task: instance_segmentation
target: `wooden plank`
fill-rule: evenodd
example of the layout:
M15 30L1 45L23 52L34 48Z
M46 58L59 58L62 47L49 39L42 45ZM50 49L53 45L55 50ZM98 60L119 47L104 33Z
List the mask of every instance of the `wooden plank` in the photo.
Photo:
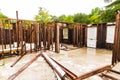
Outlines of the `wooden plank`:
M77 77L78 76L63 66L52 58L51 58L55 63L59 65L64 72L66 72L67 76L68 74L71 79L76 79Z
M111 69L110 71L120 75L120 72L119 72L115 70Z
M111 69L111 65L107 65L107 66L102 67L91 71L87 73L81 75L76 79L74 80L81 80L89 77L97 74L106 70L107 70Z
M120 80L112 76L102 73L102 77L103 76L112 80Z
M43 52L42 55L43 57L51 67L55 70L62 80L66 80L64 78L66 74L54 61L49 57L46 55L47 54Z
M41 52L32 59L28 62L15 73L8 78L7 80L13 80L21 73L28 67L36 60L42 55L42 52Z

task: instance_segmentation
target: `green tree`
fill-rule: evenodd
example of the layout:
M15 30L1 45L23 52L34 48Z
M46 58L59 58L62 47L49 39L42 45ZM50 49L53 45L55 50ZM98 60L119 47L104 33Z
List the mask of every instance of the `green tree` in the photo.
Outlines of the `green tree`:
M116 18L115 16L116 16L115 12L118 10L120 10L120 0L115 0L115 1L105 7L106 8L103 12L101 17L104 23L105 22L114 22Z
M87 14L83 13L78 13L74 15L74 22L85 23L89 23L89 16Z
M67 15L61 15L60 17L59 15L58 21L69 22L73 22L74 17L71 15L65 16Z
M1 9L0 11L0 18L9 18L1 12Z
M95 7L97 8L92 9L90 15L89 13L89 17L90 23L98 23L102 22L100 16L101 18L101 12L102 12L100 8L99 7Z
M107 9L103 11L101 15L101 18L102 22L114 22L116 18L115 19L115 14L114 10L108 9Z
M107 8L115 8L120 6L120 0L116 0L110 4L105 7Z
M39 15L35 15L35 20L38 22L43 23L47 23L52 21L53 17L53 16L49 14L47 10L44 8L40 7L38 14Z

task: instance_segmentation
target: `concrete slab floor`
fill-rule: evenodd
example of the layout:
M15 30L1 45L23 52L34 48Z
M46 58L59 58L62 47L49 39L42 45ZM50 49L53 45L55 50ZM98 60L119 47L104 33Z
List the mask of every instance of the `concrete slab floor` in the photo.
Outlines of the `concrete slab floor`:
M47 51L48 56L52 57L53 58L61 64L70 70L74 73L79 76L80 75L100 67L104 66L108 64L111 64L112 55L112 51L111 50L101 49L85 48L78 48L80 49L75 48L77 49L67 51L61 50L60 53L54 53L54 51ZM25 70L17 77L16 76L15 80L57 80L53 71L42 57L40 57L34 62ZM14 67L10 67L18 57L19 56L4 59L2 60L0 60L0 64L2 64L3 60L5 63L5 65L1 66L0 67L0 80L7 80L9 76L10 76L16 72L18 70L25 64L29 61L36 55L39 53L38 51L38 53L28 54L23 57ZM94 77L90 79L90 78L86 80L102 80L99 77L93 76Z

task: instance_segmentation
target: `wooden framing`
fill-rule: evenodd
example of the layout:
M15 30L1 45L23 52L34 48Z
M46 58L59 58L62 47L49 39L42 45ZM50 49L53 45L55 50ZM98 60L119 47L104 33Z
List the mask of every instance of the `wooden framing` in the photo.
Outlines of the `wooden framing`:
M116 26L115 31L114 44L113 51L112 60L112 64L115 65L119 60L120 62L120 12L118 12L116 16Z
M92 70L92 71L85 74L81 75L76 79L74 80L81 80L89 77L97 74L102 72L106 70L110 70L111 69L111 65L108 65L94 70Z

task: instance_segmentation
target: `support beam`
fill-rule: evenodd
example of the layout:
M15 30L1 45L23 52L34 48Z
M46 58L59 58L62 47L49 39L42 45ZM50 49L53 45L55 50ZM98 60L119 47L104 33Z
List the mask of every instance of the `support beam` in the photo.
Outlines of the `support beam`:
M60 49L59 42L60 44L59 39L59 28L61 24L59 23L55 23L55 52L58 53L60 52Z

